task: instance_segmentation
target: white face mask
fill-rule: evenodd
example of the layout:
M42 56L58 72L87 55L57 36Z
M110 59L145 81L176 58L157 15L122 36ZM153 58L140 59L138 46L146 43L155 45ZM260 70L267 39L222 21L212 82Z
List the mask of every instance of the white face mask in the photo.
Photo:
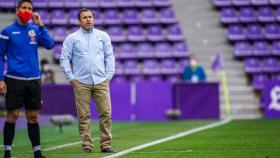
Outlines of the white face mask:
M197 61L193 59L190 60L190 65L194 67L195 66L197 65Z
M51 65L47 64L43 66L42 69L42 70L46 71L50 70L50 66Z

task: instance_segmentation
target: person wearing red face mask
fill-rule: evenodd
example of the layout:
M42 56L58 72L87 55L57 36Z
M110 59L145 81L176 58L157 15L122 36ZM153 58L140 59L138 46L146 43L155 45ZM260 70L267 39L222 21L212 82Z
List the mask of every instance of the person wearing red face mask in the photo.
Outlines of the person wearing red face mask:
M28 133L34 152L34 158L46 158L42 154L40 144L40 134L38 120L39 109L41 108L41 99L40 76L41 75L38 62L38 47L39 45L49 49L54 48L54 41L50 36L47 29L45 28L41 19L38 13L32 12L33 8L32 0L19 0L16 10L17 18L16 22L2 30L0 34L0 93L6 97L6 107L7 113L6 120L3 131L4 158L11 158L11 154L12 144L15 133L15 125L20 112L20 108L24 107L27 120ZM7 72L4 76L4 63L7 62L8 66ZM27 22L32 18L33 24Z

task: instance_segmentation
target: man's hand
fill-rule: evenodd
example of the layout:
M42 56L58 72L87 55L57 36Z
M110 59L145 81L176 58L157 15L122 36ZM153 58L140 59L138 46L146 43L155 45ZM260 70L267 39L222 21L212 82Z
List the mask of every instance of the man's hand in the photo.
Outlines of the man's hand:
M39 14L37 13L39 12L33 12L32 19L33 19L33 23L38 25L39 26L44 26L44 25Z
M3 81L0 81L0 94L5 96L7 92L7 89L5 81L1 80Z
M71 86L74 88L76 84L77 81L78 83L78 80L76 79L74 79L70 81Z

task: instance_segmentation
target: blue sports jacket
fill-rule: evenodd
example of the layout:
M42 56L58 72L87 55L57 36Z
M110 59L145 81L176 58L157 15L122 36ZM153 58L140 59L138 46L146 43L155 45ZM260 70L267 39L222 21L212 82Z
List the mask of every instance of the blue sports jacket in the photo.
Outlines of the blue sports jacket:
M38 25L30 24L23 26L16 22L2 30L0 37L0 80L4 80L4 64L7 60L7 75L15 77L24 78L33 78L40 77L40 73L38 57L38 45L42 46L47 49L52 49L54 46L54 40L50 36L47 29L44 27L39 27Z

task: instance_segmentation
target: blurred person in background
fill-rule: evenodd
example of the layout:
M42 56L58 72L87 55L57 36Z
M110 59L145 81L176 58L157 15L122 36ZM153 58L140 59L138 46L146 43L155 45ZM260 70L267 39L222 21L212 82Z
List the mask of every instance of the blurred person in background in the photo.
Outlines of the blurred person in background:
M189 82L194 83L206 81L206 76L205 72L203 68L200 64L198 64L196 56L192 54L193 55L190 55L189 59L189 63L185 68L183 74L183 80L187 81L191 81Z
M90 126L90 122L91 118L90 113L90 98L93 97L96 104L99 116L100 147L102 153L112 153L117 152L112 149L112 139L111 128L112 124L111 113L111 102L109 85L115 71L115 61L110 36L105 32L94 28L94 14L88 9L82 8L78 14L78 18L80 26L79 30L69 35L66 38L63 44L60 61L60 64L66 76L66 78L74 89L77 113L78 113L79 130L82 141L82 148L84 153L91 153L93 145Z
M30 140L33 147L34 158L46 158L42 155L40 143L40 131L38 122L39 110L41 107L41 98L40 73L38 57L38 46L40 45L48 49L54 48L54 41L50 36L47 29L44 26L39 14L37 12L33 12L33 5L31 0L18 0L16 11L17 18L15 22L1 31L0 38L0 93L6 97L5 109L7 110L6 120L3 131L4 158L11 158L12 143L15 135L15 125L20 113L20 108L24 107L27 120L28 134ZM4 77L4 68L5 58L7 59L8 67L6 75ZM27 23L32 17L33 24Z
M55 84L54 75L54 74L53 70L52 70L48 60L46 59L42 59L40 63L41 71L41 80L43 84Z

